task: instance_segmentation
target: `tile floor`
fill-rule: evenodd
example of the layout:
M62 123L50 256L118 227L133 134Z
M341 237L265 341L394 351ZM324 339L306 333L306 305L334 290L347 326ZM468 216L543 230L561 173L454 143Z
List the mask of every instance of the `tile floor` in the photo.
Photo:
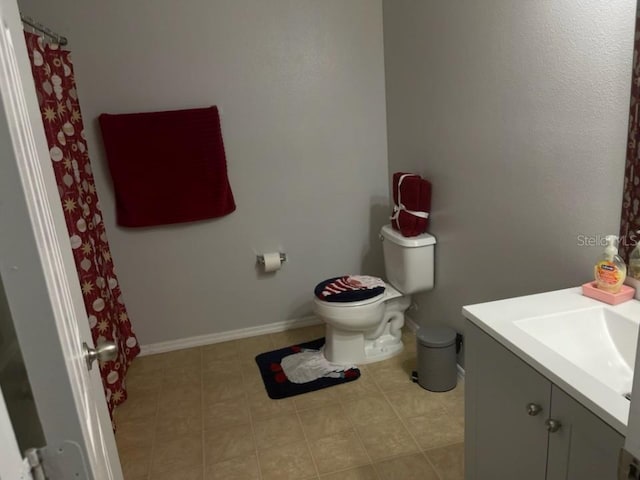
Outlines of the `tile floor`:
M116 437L126 480L392 480L462 480L464 415L462 382L454 391L439 394L426 391L409 380L410 371L415 368L415 336L405 332L405 352L398 357L362 367L360 380L283 400L271 400L267 396L254 360L256 354L323 336L323 327L314 326L295 330L140 358L135 361L128 376L129 399L115 412L118 431Z

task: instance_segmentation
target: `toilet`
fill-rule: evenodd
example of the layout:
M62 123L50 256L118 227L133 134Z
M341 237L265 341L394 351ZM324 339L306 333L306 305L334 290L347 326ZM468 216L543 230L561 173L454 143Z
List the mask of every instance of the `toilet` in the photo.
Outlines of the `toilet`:
M404 313L411 304L411 294L431 290L434 284L434 248L436 241L432 235L426 233L413 237L405 237L388 225L384 225L381 230L380 238L383 243L383 253L387 282L373 277L354 277L356 282L362 279L368 286L357 291L353 298L344 296L339 300L331 300L331 295L319 299L319 291L329 288L346 276L327 280L318 284L313 304L315 313L326 325L324 353L327 360L332 363L347 365L372 363L386 359L401 353L403 349L401 330L404 324Z

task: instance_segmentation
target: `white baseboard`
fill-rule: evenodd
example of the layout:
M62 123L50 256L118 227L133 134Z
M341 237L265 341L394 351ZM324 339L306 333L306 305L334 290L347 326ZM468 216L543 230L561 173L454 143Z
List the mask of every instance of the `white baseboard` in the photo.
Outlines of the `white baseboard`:
M408 328L408 329L414 333L416 333L420 327L419 326L414 320L409 317L405 315L405 324Z
M457 364L457 370L458 378L460 379L464 379L465 375L465 371L463 367L459 364Z
M314 316L309 316L263 325L222 332L190 337L151 344L141 345L141 351L140 356L162 353L218 343L271 333L276 333L292 329L321 324L321 320Z

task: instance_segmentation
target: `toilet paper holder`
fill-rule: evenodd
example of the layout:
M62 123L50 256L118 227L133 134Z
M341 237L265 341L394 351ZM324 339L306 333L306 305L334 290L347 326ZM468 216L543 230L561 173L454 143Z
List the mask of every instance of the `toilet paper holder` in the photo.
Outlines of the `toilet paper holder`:
M257 255L257 263L261 265L264 265L265 262L264 257L263 255ZM284 253L281 252L279 253L280 257L280 261L282 262L286 262L287 260L287 255Z

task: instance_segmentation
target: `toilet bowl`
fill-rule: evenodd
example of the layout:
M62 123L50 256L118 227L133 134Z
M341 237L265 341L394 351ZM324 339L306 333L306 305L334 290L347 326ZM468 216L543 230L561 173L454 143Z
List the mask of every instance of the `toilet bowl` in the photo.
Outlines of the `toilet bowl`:
M382 228L381 237L388 281L384 283L384 292L367 298L366 288L364 298L353 301L333 301L318 297L318 287L325 285L332 279L319 283L313 303L314 312L326 325L324 354L328 361L341 365L364 364L380 361L395 356L403 351L402 334L401 330L404 325L404 313L411 304L410 294L431 289L433 285L433 253L435 238L428 234L406 238L388 225Z
M411 305L410 297L405 297L391 285L386 284L385 293L367 300L338 304L314 298L314 311L326 324L325 344L324 352L328 361L338 364L365 364L383 360L399 354L403 349L401 329L404 325L404 311Z

